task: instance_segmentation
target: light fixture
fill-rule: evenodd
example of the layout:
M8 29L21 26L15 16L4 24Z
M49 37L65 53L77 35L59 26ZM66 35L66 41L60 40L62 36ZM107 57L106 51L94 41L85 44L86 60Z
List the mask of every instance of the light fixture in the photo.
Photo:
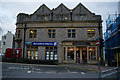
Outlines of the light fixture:
M30 32L33 33L32 29Z

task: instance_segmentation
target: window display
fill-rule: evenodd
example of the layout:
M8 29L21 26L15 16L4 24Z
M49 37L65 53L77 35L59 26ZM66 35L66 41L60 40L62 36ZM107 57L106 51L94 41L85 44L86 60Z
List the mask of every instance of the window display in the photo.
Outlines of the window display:
M57 60L57 47L46 47L45 51L46 49L46 60Z
M27 48L27 58L30 59L38 59L39 55L38 57L38 47L34 46L36 47L32 46L30 47L29 45Z

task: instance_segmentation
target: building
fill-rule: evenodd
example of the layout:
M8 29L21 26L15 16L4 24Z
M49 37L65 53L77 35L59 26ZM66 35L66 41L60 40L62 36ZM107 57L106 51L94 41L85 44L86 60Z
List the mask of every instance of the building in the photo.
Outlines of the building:
M13 48L13 45L14 35L9 31L4 35L2 37L1 43L2 53L5 53L7 48Z
M106 60L110 61L110 62L114 61L115 63L117 60L117 53L120 54L120 15L115 14L111 14L111 16L110 14L107 20L106 21L107 26L106 24L107 28L107 29L104 35L105 36L105 40L104 44L105 46L105 50ZM120 59L120 56L119 57Z
M61 3L57 8L53 8L51 11L45 4L42 5L32 14L19 13L17 16L16 31L16 37L15 39L17 48L22 48L22 50L23 58L33 60L54 60L59 62L57 63L70 63L68 62L75 63L87 63L97 63L98 51L96 44L96 38L97 40L99 36L101 37L102 37L102 24L101 16L91 12L83 5L81 3L77 5L74 9L70 9L65 6L65 5ZM99 32L98 28L100 28L100 36L99 33Z

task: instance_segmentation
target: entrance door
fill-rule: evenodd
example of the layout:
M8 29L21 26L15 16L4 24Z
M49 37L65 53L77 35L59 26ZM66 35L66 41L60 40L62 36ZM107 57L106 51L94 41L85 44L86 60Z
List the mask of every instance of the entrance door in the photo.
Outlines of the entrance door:
M85 47L86 48L82 48L82 57L83 63L87 63L87 48Z
M80 47L76 47L76 63L80 63Z
M74 47L68 47L67 54L67 59L68 61L73 60L74 60Z

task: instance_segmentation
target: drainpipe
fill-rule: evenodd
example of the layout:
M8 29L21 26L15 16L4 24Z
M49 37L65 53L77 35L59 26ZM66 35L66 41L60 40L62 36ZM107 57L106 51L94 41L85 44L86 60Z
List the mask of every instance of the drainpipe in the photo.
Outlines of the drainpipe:
M25 58L25 45L26 33L26 26L27 24L25 22L24 31L24 35L23 46L23 58Z

